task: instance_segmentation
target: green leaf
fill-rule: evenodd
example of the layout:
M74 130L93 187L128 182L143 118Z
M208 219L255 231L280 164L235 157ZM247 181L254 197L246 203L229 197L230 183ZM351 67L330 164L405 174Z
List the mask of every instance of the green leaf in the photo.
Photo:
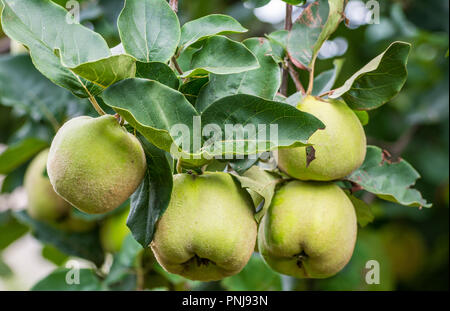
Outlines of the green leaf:
M344 64L344 59L335 59L333 62L334 68L323 72L314 78L314 81L312 95L318 96L330 91L334 85L339 74L342 68L343 62Z
M75 67L83 63L90 62L110 56L110 51L105 40L100 35L77 23L67 23L67 10L49 0L2 0L3 8L1 13L2 25L5 32L9 37L25 45L29 50L34 64L38 70L54 83L68 89L76 95L82 97L87 97L91 94L95 95L101 92L101 88L85 80L78 77L66 67Z
M171 128L177 124L183 124L192 130L193 116L199 116L197 112L181 93L156 81L134 78L136 79L127 79L117 83L106 90L102 95L104 102L116 111L131 125L135 128L151 143L159 148L169 152L172 144L174 140L170 134Z
M36 283L31 289L33 291L98 291L104 289L101 284L100 280L92 269L76 269L58 268L41 280ZM68 280L73 283L66 282ZM79 279L79 284L76 283ZM75 276L79 273L78 277Z
M364 227L368 224L373 222L374 218L375 218L373 213L369 204L366 203L362 200L352 195L346 191L346 193L349 198L354 206L357 218L357 221L360 226L360 227Z
M210 74L210 81L201 91L199 95L195 106L198 111L203 111L214 102L219 99L230 95L239 94L248 94L258 96L272 101L280 86L281 82L281 75L279 66L270 55L271 47L268 40L263 38L249 38L242 43L257 57L260 66L259 68L241 73L228 75L220 75Z
M406 81L407 77L407 71L406 66L410 48L410 43L397 41L392 43L384 52L373 59L345 82L344 85L334 91L329 97L334 98L342 97L345 102L353 109L364 110L369 110L377 108L386 103L399 93Z
M282 63L287 53L287 48L289 31L285 30L278 30L267 35L272 47L272 53L271 53L274 58L278 63Z
M136 78L142 78L157 81L170 87L174 89L178 89L179 85L179 80L173 70L169 66L164 63L156 62L152 62L148 63L138 62L136 65Z
M264 6L270 2L270 0L243 0L247 7L252 8L256 8Z
M255 164L257 163L259 159L258 156L248 156L243 159L236 159L232 160L228 163L234 171L235 171L240 175L244 173L249 169Z
M289 4L294 5L300 5L305 3L307 1L305 0L281 0Z
M202 113L202 124L213 124L218 126L223 134L209 139L202 148L202 152L206 152L213 155L226 155L230 154L241 155L255 154L273 150L278 147L283 148L302 146L308 145L307 140L317 129L324 127L323 123L312 115L302 112L287 104L266 100L255 96L244 94L239 94L222 98L211 105ZM272 132L272 127L276 127L278 134L276 139L269 137ZM231 126L239 127L231 132L226 128ZM253 129L257 135L252 134Z
M411 188L420 176L419 174L409 163L402 159L398 162L393 163L389 160L380 148L373 146L368 146L365 160L361 167L352 173L347 179L361 186L364 190L372 193L378 196L379 198L407 206L420 207L431 207L431 204L427 203L422 197L419 191Z
M44 243L50 244L65 254L72 256L80 257L91 261L100 267L104 260L104 256L97 229L87 232L73 232L58 230L55 226L33 219L25 211L15 212L14 216L22 223L30 227L35 237Z
M108 275L104 281L105 285L115 290L136 290L136 283L137 279L136 274L136 267L139 255L143 250L142 246L129 234L125 239L122 246L121 250L114 256L114 260Z
M90 81L104 89L121 80L134 77L136 73L136 59L128 55L122 54L112 56L91 62L85 63L70 69L76 74Z
M208 73L221 74L228 74L239 73L250 70L259 68L259 64L252 52L241 43L234 41L223 36L213 36L204 40L203 47L192 54L192 58L189 65L189 70L183 74L184 78L194 76L208 75Z
M171 195L173 182L171 168L164 152L149 143L142 137L140 137L146 155L148 168L146 174L142 183L131 197L131 208L127 223L134 237L144 248L148 247L153 238L156 223L168 207Z
M215 14L206 16L200 18L186 23L181 29L181 36L180 45L182 48L186 48L194 43L205 39L214 35L218 35L236 33L242 33L247 32L247 29L243 27L240 23L230 16L218 14Z
M0 252L22 236L28 231L28 227L18 222L12 215L11 210L8 210L0 212Z
M55 127L64 120L71 111L85 111L86 101L76 97L68 91L54 84L50 81L35 68L29 55L24 53L23 55L12 56L8 55L0 56L0 102L4 105L13 107L19 111L26 112L30 119L37 121L45 120Z
M344 7L344 0L318 0L308 5L302 12L293 25L292 29L289 34L287 48L291 59L296 66L300 68L310 68L315 60L322 45L335 30L341 21Z
M356 115L360 121L363 126L367 125L368 124L370 119L369 115L367 111L353 110L353 111Z
M221 283L227 290L236 291L265 291L269 290L274 291L278 291L282 290L282 284L281 275L269 268L258 253L254 253L247 264L240 273L222 280Z
M42 257L53 263L58 266L60 266L66 262L69 257L65 254L61 252L56 248L51 245L45 245L42 250Z
M254 166L249 169L241 176L236 175L232 175L239 181L242 187L254 191L258 196L251 193L251 195L255 205L256 214L255 217L258 223L264 215L270 205L275 192L276 185L279 183L280 177L275 175L260 168L256 166Z
M47 147L48 147L48 143L35 138L27 138L23 140L10 146L4 151L0 155L0 174L4 175L8 174L29 160L40 151Z
M202 78L193 79L185 83L180 87L179 91L184 94L184 96L191 102L194 106L196 102L201 89L205 84L209 82L209 78L207 77L200 77Z
M166 62L174 55L180 39L180 25L176 15L165 0L127 0L118 20L119 34L126 52L142 62Z

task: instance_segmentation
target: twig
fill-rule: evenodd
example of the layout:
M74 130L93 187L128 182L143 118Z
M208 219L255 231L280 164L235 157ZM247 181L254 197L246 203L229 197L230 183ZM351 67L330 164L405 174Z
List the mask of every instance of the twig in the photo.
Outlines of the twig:
M292 5L288 4L286 4L286 8L285 23L285 30L286 30L290 31L292 28L292 13L293 9Z
M289 73L294 82L296 86L297 91L300 91L303 95L305 94L305 90L300 80L299 74L298 73L295 69L291 62L290 63L289 59L287 64Z
M170 0L169 4L173 11L177 13L178 11L178 0Z
M286 67L287 66L283 66L282 79L282 81L280 89L280 93L284 95L285 96L287 96L288 89L289 69L284 67ZM285 30L290 31L292 28L292 5L286 3L285 27ZM284 63L288 63L289 61L287 58Z
M175 57L171 57L173 58L171 59L174 66L177 71L180 75L183 75L183 71L179 65Z

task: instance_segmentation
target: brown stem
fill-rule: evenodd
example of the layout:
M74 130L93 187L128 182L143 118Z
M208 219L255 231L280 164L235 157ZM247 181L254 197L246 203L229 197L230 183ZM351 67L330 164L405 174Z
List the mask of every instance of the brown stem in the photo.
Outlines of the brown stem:
M172 9L174 12L178 12L178 0L170 0L169 4Z
M300 91L303 95L305 94L305 90L300 80L299 74L298 73L295 69L291 62L288 59L288 70L290 75L294 82L296 86L297 91Z
M291 31L290 30L292 29L292 11L293 9L292 5L288 4L286 4L286 8L285 23L285 30Z
M283 68L282 77L282 81L280 89L280 93L285 96L287 96L288 90L289 69L284 66ZM285 30L290 31L292 28L292 5L286 3L285 27ZM286 60L286 64L288 62L287 58Z
M180 75L183 75L183 71L179 65L175 57L171 57L173 58L171 59L174 66L177 71Z

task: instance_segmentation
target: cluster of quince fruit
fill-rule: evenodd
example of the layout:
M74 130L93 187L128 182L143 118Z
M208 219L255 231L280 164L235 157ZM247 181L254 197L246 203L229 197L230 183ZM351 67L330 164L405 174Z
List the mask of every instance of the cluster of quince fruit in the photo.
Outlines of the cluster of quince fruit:
M173 189L168 208L159 220L150 246L158 262L169 272L178 274L191 279L204 281L217 280L238 273L246 264L256 248L270 267L278 272L300 278L325 278L334 275L346 265L352 256L357 234L357 223L354 207L344 191L332 182L348 175L362 164L366 150L366 138L362 125L353 111L342 101L333 101L307 96L298 105L298 109L312 114L322 121L326 127L312 135L309 142L314 147L316 159L309 163L306 147L278 150L278 168L290 177L277 190L267 211L258 226L254 216L254 205L250 195L230 174L223 172L206 172L200 175L183 173L173 176ZM108 115L96 118L78 117L65 123L55 136L49 151L42 152L28 168L25 184L29 197L29 213L35 217L50 220L56 220L67 214L71 205L88 214L106 213L116 208L129 198L142 181L146 170L146 159L144 151L138 139L126 131L114 116ZM42 173L45 162L49 179ZM111 228L106 234L114 234Z

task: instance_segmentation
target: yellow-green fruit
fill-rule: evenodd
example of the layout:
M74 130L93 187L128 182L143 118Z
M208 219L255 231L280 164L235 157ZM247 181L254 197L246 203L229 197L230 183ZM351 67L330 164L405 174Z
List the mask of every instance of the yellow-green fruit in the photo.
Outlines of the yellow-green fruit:
M353 205L342 189L332 183L292 181L278 189L266 214L259 225L258 242L259 250L265 261L271 268L278 272L300 278L324 278L332 276L341 270L351 258L356 240L357 228L356 215Z
M54 221L62 218L70 213L72 206L55 193L49 179L46 175L46 166L49 150L47 149L39 153L32 161L27 169L24 180L24 185L28 200L27 210L31 217L44 221Z
M55 191L74 206L84 212L91 214L105 213L118 207L135 191L144 177L146 166L145 154L139 140L121 127L114 116L107 115L97 118L93 118L86 116L77 117L65 123L57 133L51 145L47 166L48 174Z
M105 251L113 253L118 252L121 248L124 240L129 233L130 235L130 231L126 224L129 212L129 208L117 215L113 215L105 220L102 225L100 231L100 236L103 248Z
M342 101L333 100L329 101L320 100L308 95L297 107L300 110L312 114L323 122L327 128L316 131L310 138L308 142L312 144L315 150L315 158L307 167L307 160L306 147L293 148L289 149L282 149L278 151L278 167L287 174L297 179L304 180L312 180L327 181L339 179L348 175L362 164L364 160L366 152L366 139L363 127L354 112Z
M245 266L254 250L257 232L257 226L254 216L254 207L249 195L229 174L221 172L206 172L200 176L184 174L175 175L171 199L167 209L159 221L151 246L156 258L163 268L169 272L181 275L189 279L205 281L218 280L237 273Z

